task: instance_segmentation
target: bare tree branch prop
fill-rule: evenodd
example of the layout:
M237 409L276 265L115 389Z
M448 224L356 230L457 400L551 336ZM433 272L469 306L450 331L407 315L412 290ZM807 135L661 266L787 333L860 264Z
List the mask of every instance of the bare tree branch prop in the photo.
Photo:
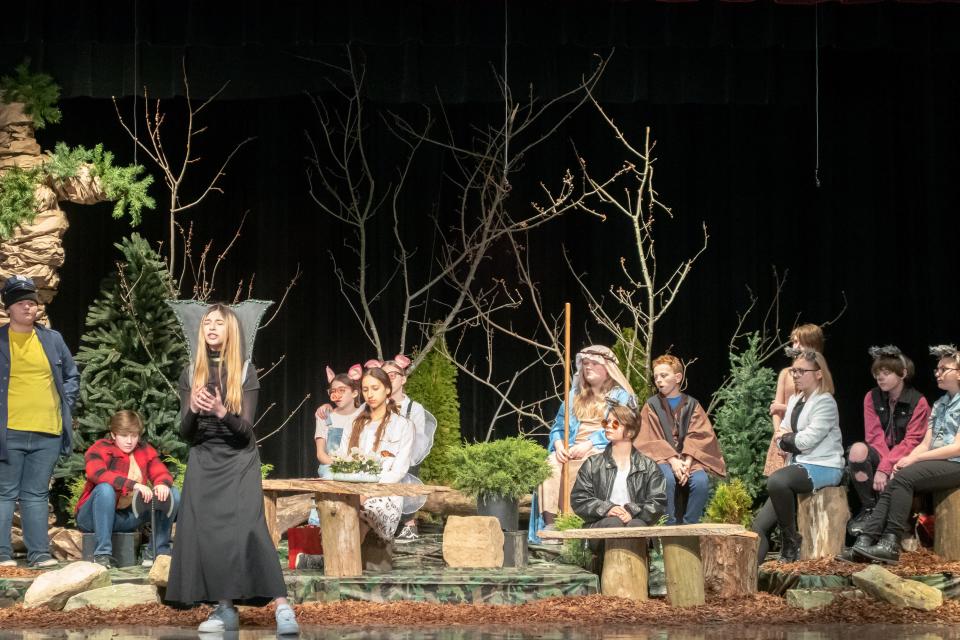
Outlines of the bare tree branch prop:
M201 161L202 157L198 155L194 146L197 138L206 130L206 126L198 127L197 118L201 111L215 100L228 86L229 82L223 84L220 89L195 108L190 92L185 57L182 61L182 77L187 107L187 118L186 131L182 134L185 140L184 155L179 165L171 160L164 149L161 130L166 115L160 111L160 100L153 101L153 112L147 90L144 86L144 118L146 126L146 141L131 130L123 118L114 96L113 101L118 120L123 129L160 170L169 193L169 254L168 267L171 274L175 276L176 257L175 253L176 215L197 206L212 192L223 192L218 183L226 173L226 168L240 149L256 137L249 137L235 145L222 162L213 177L208 180L200 191L183 200L182 190L188 167Z
M299 411L311 396L308 392L294 410L290 412L283 422L274 430L256 441L258 445L268 438L274 435L283 429L289 422ZM265 412L261 415L261 419L267 413ZM273 405L267 408L269 410ZM257 425L260 421L258 418Z
M604 222L620 219L627 222L633 241L632 256L620 258L619 267L624 283L611 285L608 292L611 298L598 297L587 284L583 274L576 271L566 250L564 256L571 273L581 287L595 320L616 339L632 344L625 336L624 328L630 329L643 350L643 376L648 378L651 358L657 324L672 305L696 262L707 248L709 237L705 223L701 247L673 268L666 277L661 276L663 265L659 263L655 248L655 225L661 217L673 218L673 212L660 198L654 186L655 145L647 126L642 147L635 147L591 93L590 101L616 140L620 143L627 158L612 175L600 179L592 174L585 159L580 158L579 179L575 180L571 172L567 171L561 181L561 188L555 192L543 184L546 202L536 206L544 215L577 209Z

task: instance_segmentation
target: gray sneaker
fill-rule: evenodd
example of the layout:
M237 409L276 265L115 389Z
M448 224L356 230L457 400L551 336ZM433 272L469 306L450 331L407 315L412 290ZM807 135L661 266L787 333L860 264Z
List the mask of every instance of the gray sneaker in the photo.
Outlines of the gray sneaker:
M277 635L298 635L300 631L296 618L295 613L289 604L284 604L277 607L275 615L277 626Z
M239 615L237 609L232 606L217 605L208 618L198 626L198 632L203 633L221 633L225 631L237 631L239 628Z

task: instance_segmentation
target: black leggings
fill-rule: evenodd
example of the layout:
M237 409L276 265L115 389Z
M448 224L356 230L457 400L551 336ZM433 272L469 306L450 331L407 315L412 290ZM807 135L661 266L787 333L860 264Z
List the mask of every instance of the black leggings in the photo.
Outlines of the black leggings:
M813 483L805 469L798 465L789 465L773 473L767 480L767 488L769 497L754 519L752 530L759 535L758 561L762 563L769 549L769 536L775 526L779 524L784 537L797 535L796 515L797 511L797 494L813 492Z
M880 454L872 447L864 443L868 450L868 454L865 460L860 462L849 462L849 450L847 455L848 461L847 467L849 473L850 483L856 491L862 509L874 508L879 494L873 488L874 476L881 461ZM866 475L866 480L860 481L856 479L856 475L859 471Z
M960 487L960 463L947 460L931 460L917 462L895 473L878 500L870 518L864 526L863 533L876 538L883 534L892 534L902 538L916 492L929 492Z

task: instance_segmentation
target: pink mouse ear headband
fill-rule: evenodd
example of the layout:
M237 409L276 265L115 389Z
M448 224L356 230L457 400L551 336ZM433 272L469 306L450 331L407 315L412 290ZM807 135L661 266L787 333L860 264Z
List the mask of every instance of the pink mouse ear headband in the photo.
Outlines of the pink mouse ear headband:
M392 360L392 362L402 369L406 370L411 363L411 360L406 356L402 354L397 354ZM385 361L374 359L370 359L364 363L364 369L377 368L382 368L386 363Z
M361 380L363 370L360 364L353 364L348 370L347 375L350 380ZM326 372L328 384L332 382L336 375L332 368L326 365Z

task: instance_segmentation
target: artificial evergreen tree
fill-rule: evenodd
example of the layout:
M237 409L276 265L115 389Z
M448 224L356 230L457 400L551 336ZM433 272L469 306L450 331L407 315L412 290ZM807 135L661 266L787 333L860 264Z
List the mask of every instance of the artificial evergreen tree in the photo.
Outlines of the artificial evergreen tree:
M621 336L611 349L617 357L621 369L625 374L632 387L637 399L638 404L642 405L651 394L651 387L649 373L646 368L647 357L633 330L629 328L622 328Z
M104 279L100 294L87 312L86 328L76 360L81 371L80 395L76 412L78 423L74 431L73 454L61 462L55 476L68 479L83 473L83 453L95 440L107 433L110 416L119 409L135 409L143 418L146 430L143 437L162 454L184 459L188 448L179 436L179 400L176 388L180 374L188 358L175 315L164 301L174 295L174 284L164 262L141 236L134 234L115 246L124 254L116 272Z
M421 465L420 476L423 481L429 483L448 484L452 481L454 470L451 455L460 445L461 440L460 423L460 410L456 384L457 376L456 368L445 354L447 349L446 341L442 336L409 377L405 390L406 394L420 403L437 418L437 428L434 438L433 448Z
M730 351L730 382L717 391L715 399L720 405L715 414L714 426L725 460L729 478L741 480L753 500L758 503L765 492L765 479L762 473L773 428L769 408L775 396L777 374L772 369L762 366L759 355L761 338L756 332L747 337L746 347L742 352Z

